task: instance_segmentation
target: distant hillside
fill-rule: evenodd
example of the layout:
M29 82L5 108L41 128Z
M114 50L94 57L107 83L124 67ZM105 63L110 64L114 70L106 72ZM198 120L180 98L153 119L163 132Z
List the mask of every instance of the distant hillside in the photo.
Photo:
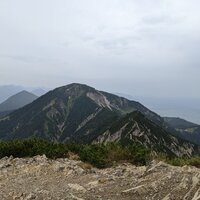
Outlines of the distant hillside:
M6 112L15 110L20 108L32 102L38 98L37 96L33 94L26 91L22 91L8 98L7 100L0 104L0 113L6 113Z
M71 142L80 143L91 143L99 138L108 130L116 128L117 131L118 123L121 124L121 120L127 120L125 124L127 123L134 128L134 123L129 123L129 118L125 117L127 113L131 113L135 111L142 113L137 115L135 120L139 125L139 129L144 130L144 135L138 141L138 137L133 137L133 140L128 140L127 143L137 141L146 143L147 140L150 140L147 146L149 146L168 152L176 154L191 154L195 153L195 146L187 142L183 143L181 139L180 142L177 138L173 139L169 136L166 138L167 132L163 132L162 128L164 121L161 117L138 102L133 101L105 92L99 91L86 85L78 84L71 84L69 85L57 88L40 97L29 105L17 110L6 117L0 120L0 138L7 139L37 137L46 139L51 141L71 143ZM124 142L123 138L119 137L117 141ZM127 131L132 131L130 127ZM113 127L115 123L117 127ZM177 147L181 144L181 148ZM118 128L121 130L122 126Z
M12 96L24 90L29 92L37 96L38 97L43 95L48 91L51 89L45 88L46 89L34 87L23 86L9 85L1 85L0 88L0 104L7 99Z
M186 139L190 141L199 145L200 145L200 125L199 125L192 123L180 118L169 117L165 117L163 118L166 124L171 127L175 129L174 133L173 131L172 131L174 134L184 139Z
M193 123L180 118L170 117L164 117L164 121L168 123L173 127L179 129L177 128L185 129L193 127L200 126L198 125Z
M20 86L10 85L6 85L4 86L0 86L0 103L1 103L7 99L11 96L18 93L19 92L23 90L24 90L24 88Z

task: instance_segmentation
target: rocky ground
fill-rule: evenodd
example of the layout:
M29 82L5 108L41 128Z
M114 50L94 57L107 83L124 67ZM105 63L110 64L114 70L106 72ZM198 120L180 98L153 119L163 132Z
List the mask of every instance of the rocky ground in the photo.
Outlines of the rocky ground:
M44 199L73 200L109 200L107 199L114 200L146 200L172 200L176 199L185 200L200 200L200 169L193 167L186 166L182 167L176 167L160 162L153 161L149 166L143 167L137 167L126 163L118 165L114 167L101 170L92 167L88 164L85 164L80 161L76 161L67 159L63 159L51 160L46 158L46 156L35 156L37 157L23 159L19 158L4 158L0 160L0 199L3 200L29 200L33 199L40 200Z

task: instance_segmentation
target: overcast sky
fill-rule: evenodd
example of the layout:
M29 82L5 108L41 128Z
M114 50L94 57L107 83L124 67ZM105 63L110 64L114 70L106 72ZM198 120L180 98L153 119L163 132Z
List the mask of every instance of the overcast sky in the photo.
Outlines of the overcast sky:
M103 90L127 93L134 96L153 96L178 98L183 97L200 98L200 28L200 0L194 0L73 0L0 0L0 85L13 84L28 86L41 86L51 88L74 82L79 82L88 84Z

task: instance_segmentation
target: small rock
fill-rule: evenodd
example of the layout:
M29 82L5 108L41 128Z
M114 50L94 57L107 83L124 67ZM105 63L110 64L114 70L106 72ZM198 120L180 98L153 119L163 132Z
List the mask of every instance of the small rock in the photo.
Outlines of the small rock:
M97 181L101 184L103 184L107 182L107 179L103 178L102 178Z
M69 188L77 191L86 192L86 189L82 186L78 184L68 184Z
M43 156L37 155L39 156L34 156L33 159L35 162L41 163L45 163L47 160L47 159L46 155L41 155Z
M122 191L122 194L126 194L133 193L136 191L137 191L145 185L141 185L133 188L132 188Z
M73 200L85 200L82 198L76 197L75 195L71 194L70 194Z
M36 195L35 195L32 193L31 193L23 200L31 200L36 199Z
M100 181L94 181L90 182L86 185L89 186L91 188L98 186L99 182Z

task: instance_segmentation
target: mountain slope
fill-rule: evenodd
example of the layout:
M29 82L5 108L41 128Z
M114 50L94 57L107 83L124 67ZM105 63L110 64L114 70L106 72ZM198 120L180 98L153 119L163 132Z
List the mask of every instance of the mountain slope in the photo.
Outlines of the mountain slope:
M80 134L81 130L91 121L95 122L94 118L101 119L103 124L103 129L109 121L114 120L118 117L118 113L112 110L107 105L106 98L93 88L84 85L76 84L72 84L67 86L61 87L49 92L36 100L32 103L12 113L6 118L0 121L0 137L11 138L22 138L26 137L35 136L45 138L50 140L59 141L68 141L72 135L75 137L75 133ZM97 130L96 125L99 126L98 123L94 123L94 128L90 127L87 132L93 133L93 131ZM92 99L92 94L99 96L98 102L95 102L96 99Z
M38 137L59 142L67 142L90 143L94 141L104 133L111 128L121 119L125 121L124 123L129 123L129 118L123 118L126 114L135 111L139 111L145 115L145 120L141 116L137 119L142 120L139 126L144 128L145 133L149 132L145 127L150 127L147 129L152 129L151 137L148 137L151 142L147 144L157 149L162 148L162 142L167 143L164 148L167 151L174 154L184 154L187 147L189 148L188 154L194 153L194 148L188 142L188 146L177 147L178 144L182 145L178 139L173 139L173 140L166 136L168 133L153 123L159 124L161 127L165 121L160 116L148 109L138 102L128 100L124 98L115 95L100 91L86 85L76 84L71 84L56 89L47 93L28 105L12 113L6 117L0 120L0 138L3 139L26 138L31 137ZM147 143L145 134L144 134L139 143ZM125 142L124 138L118 138L123 142ZM171 146L170 142L175 145L175 147ZM159 147L155 147L159 141ZM151 139L154 137L159 138L160 139ZM162 135L160 137L157 132ZM130 127L133 125L131 122Z
M164 120L166 125L173 128L172 131L174 134L182 138L190 141L199 145L200 145L200 125L199 125L192 123L180 118L169 117L165 117ZM174 132L173 130L174 128Z
M169 155L184 156L182 155L190 156L193 152L197 151L196 146L185 141L177 138L171 135L165 130L146 118L144 115L137 111L125 115L127 116L122 118L117 121L107 130L94 141L94 143L98 143L117 142L124 143L126 144L135 142L143 144L147 147L152 149L156 152L161 152L166 153Z
M22 91L8 98L7 100L0 104L0 112L6 112L15 110L20 108L32 102L38 98L37 96L33 94L26 91Z
M27 137L33 135L57 141L66 141L72 136L76 138L76 135L79 136L86 132L89 135L100 134L102 129L104 130L110 123L118 118L123 114L136 110L147 113L147 116L153 120L163 120L159 116L149 110L137 102L127 100L111 94L98 91L91 87L79 84L71 84L66 86L58 88L49 92L23 108L18 110L5 119L0 121L0 135L8 137Z
M2 118L6 116L7 115L13 111L3 111L5 112L0 112L0 118Z

